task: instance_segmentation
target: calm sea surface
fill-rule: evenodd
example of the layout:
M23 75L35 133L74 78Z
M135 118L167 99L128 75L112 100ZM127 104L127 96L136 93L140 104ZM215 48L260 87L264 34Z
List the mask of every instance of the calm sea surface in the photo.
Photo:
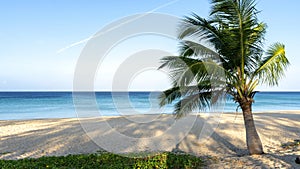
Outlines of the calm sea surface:
M61 118L76 117L78 116L75 109L72 92L0 92L0 120L25 119L56 118ZM96 102L98 114L100 116L111 116L133 114L145 114L162 113L171 114L173 109L172 104L160 109L158 105L159 101L158 99L159 93L147 92L131 92L128 94L124 92L117 92L113 93L109 92L96 92ZM255 97L255 102L253 105L253 111L255 112L275 110L300 110L300 92L258 92ZM237 105L229 99L222 108L226 112L236 112ZM84 106L84 110L86 110L87 118L89 115L89 109L93 109L87 100L92 98L87 97L83 98L81 104L77 106ZM80 116L82 116L82 111Z

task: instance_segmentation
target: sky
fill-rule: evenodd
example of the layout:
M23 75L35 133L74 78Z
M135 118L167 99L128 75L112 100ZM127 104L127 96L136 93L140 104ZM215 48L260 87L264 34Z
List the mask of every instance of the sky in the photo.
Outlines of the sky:
M12 0L8 1L0 0L0 21L0 91L71 91L73 87L74 72L79 58L87 42L86 39L92 36L106 26L125 17L140 13L153 12L175 16L180 18L193 12L206 18L210 9L208 0L153 0L149 1L131 0L88 0L42 0ZM266 47L275 42L283 42L286 47L286 54L291 64L287 71L285 76L277 87L260 86L257 90L268 91L300 91L300 65L300 57L298 53L300 34L298 33L300 27L298 9L300 1L296 0L259 0L257 6L260 11L259 20L267 23L268 27L266 37ZM148 49L158 49L166 51L172 54L176 54L178 41L168 37L147 34L140 36L132 37L117 43L107 54L98 67L94 82L95 90L111 90L116 72L122 63L133 54ZM152 67L137 71L131 78L128 90L163 90L171 86L166 73Z

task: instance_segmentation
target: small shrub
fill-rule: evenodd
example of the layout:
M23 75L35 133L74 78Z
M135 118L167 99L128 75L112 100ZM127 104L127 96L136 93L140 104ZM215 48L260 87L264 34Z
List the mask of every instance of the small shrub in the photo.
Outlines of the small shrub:
M296 140L293 141L295 142L290 142L284 143L280 146L283 148L291 148L295 147L300 146L300 139L296 139Z

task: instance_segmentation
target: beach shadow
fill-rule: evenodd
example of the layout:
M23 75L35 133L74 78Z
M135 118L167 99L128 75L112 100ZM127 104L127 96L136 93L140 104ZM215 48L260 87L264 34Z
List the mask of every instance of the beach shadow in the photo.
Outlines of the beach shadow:
M247 149L243 147L238 146L231 143L229 138L223 134L222 135L220 134L222 130L218 125L220 125L216 123L214 124L210 124L209 122L205 122L206 119L199 117L198 118L190 132L190 134L197 138L191 141L189 140L182 140L184 141L180 143L185 145L185 147L189 147L188 152L193 152L193 148L195 148L195 145L206 147L212 151L223 151L219 153L226 154L229 156L240 156L247 155ZM202 130L205 124L205 128L212 130L208 132L212 133L206 137L200 138L198 137L201 137L201 132L206 132ZM230 124L222 124L221 128L226 128L230 126ZM237 142L243 143L243 140L236 138L239 139L234 141Z
M292 167L290 168L294 168L296 169L300 168L300 164L295 163L295 158L296 160L297 155L283 155L271 154L267 154L272 157L275 161L276 163L279 160L281 160L290 165Z
M95 152L102 149L93 142L93 141L86 137L84 132L76 120L70 120L64 121L60 119L57 119L49 121L45 120L43 125L43 129L36 129L30 130L23 132L18 132L18 134L9 134L9 133L5 136L1 137L0 144L0 159L15 159L31 157L35 158L43 156L57 156L69 154L75 154ZM15 125L21 125L27 122L26 121L20 122L15 121Z
M250 156L246 147L246 142L242 139L238 141L244 144L242 145L236 145L231 142L229 137L223 133L221 129L219 129L211 135L210 139L214 140L216 142L213 144L205 144L203 145L209 149L219 151L222 155L226 154L227 157L237 157L237 161L240 158L249 163L258 164L262 168L270 168L269 163L274 162L274 168L277 166L285 166L289 167L289 165L295 168L300 168L300 166L294 162L296 155L279 155L275 153L266 152L268 153L260 156ZM285 137L291 141L291 138L296 139L300 138L300 123L295 119L300 119L300 115L291 113L278 113L280 114L272 113L263 113L254 116L260 116L260 118L255 118L255 123L260 136L265 138L266 143L266 137L272 137L271 132L277 132L276 135L279 136L273 139L284 139L281 137ZM195 151L193 145L196 144L185 140L175 147L173 151L186 151L190 153ZM199 132L203 124L201 124L202 119L199 117L200 125L195 125L192 134L199 137ZM278 131L268 131L268 128L273 128L279 127L283 130L283 134L278 134ZM180 144L183 144L190 149L180 150ZM221 128L226 128L232 126L232 124L222 124ZM202 143L197 143L199 147L204 146L200 144ZM238 127L243 127L243 131L244 129L243 124ZM260 159L260 158L265 159L265 161ZM264 125L268 123L268 126ZM222 147L219 150L218 147ZM232 167L237 167L233 165ZM218 146L215 145L218 144Z

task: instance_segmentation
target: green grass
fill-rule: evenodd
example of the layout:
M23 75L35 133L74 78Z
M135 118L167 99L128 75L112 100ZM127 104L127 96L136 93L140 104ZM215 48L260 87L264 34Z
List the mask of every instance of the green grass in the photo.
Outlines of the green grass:
M36 159L30 159L30 158L18 160L0 160L0 168L3 169L32 169L49 168L70 169L68 168L77 169L89 169L104 168L129 169L133 168L140 169L164 169L168 168L173 169L183 169L181 168L189 169L200 168L204 167L203 162L200 158L190 155L184 154L176 154L168 152L160 153L155 155L138 158L132 158L121 156L114 154L105 152L100 154L78 155L71 155L60 157L43 157Z
M293 141L295 142L290 142L284 143L280 146L283 148L287 148L285 149L293 148L299 146L300 146L300 139L296 139L296 140Z

